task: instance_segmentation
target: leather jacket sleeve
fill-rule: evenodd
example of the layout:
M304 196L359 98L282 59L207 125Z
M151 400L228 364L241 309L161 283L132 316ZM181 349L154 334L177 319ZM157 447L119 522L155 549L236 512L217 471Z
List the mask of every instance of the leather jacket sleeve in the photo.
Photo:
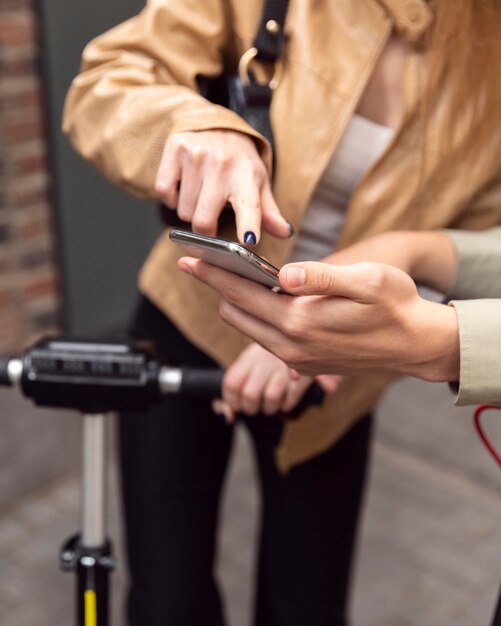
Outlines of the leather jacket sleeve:
M254 138L261 155L269 167L271 160L270 147L264 139L238 116L229 110L206 101L197 91L197 76L215 77L221 73L233 47L230 10L225 0L149 0L141 13L90 42L84 51L81 73L74 79L65 104L63 129L77 150L111 180L139 197L155 197L153 185L165 142L169 135L177 132L225 129L246 133Z

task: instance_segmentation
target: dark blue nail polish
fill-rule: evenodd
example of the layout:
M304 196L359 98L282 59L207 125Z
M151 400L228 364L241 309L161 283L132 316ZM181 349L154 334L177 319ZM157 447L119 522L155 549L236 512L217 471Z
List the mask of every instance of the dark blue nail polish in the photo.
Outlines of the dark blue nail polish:
M257 241L255 233L252 231L246 231L244 235L244 243L251 245L256 245Z
M295 234L295 229L292 223L291 222L287 222L289 229L290 233L289 238L292 238Z

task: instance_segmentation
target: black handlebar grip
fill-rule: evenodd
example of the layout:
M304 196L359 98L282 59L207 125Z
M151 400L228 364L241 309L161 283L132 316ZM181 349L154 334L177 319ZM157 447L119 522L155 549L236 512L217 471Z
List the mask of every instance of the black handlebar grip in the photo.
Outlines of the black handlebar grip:
M224 370L215 368L210 369L181 368L182 372L182 380L179 393L183 395L205 397L217 398L221 396L221 391L224 374Z
M0 386L12 386L12 382L9 377L8 372L8 365L11 359L10 357L0 357Z

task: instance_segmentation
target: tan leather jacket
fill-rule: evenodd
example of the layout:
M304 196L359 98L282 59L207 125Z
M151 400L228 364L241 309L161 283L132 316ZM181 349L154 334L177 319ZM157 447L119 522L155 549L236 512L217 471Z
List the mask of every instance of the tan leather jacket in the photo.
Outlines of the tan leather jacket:
M349 121L381 51L393 28L398 28L410 44L404 79L406 117L390 146L362 180L351 201L339 247L387 229L458 227L477 229L501 223L501 202L494 200L500 188L500 166L487 157L473 167L465 153L464 174L430 195L426 185L417 193L420 168L415 105L424 63L419 39L434 18L425 0L291 0L286 26L286 42L279 85L274 94L271 109L277 154L273 194L286 217L297 227L319 179ZM154 197L153 184L165 138L174 132L221 128L241 131L255 138L265 162L271 162L270 147L234 113L209 103L196 93L198 75L217 76L225 66L234 67L253 40L262 8L260 0L150 0L142 13L91 42L84 52L82 72L73 82L65 107L64 127L78 151L115 183L142 197ZM228 366L244 347L246 340L218 319L216 295L176 269L177 252L164 235L157 243L141 271L140 289L157 304L193 342L222 364ZM387 374L351 378L322 408L310 408L299 421L287 425L277 452L277 463L284 470L325 450L337 440L354 421L372 407L388 383ZM279 266L285 262L293 244L264 236L257 251ZM426 164L425 181L432 180L438 164L431 154ZM434 136L440 136L441 128L437 112L431 112L430 122Z

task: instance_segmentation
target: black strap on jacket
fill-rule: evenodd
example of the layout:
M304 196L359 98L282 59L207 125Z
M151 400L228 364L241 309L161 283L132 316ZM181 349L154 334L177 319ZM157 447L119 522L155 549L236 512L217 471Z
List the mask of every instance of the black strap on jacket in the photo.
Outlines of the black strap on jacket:
M273 148L273 158L276 159L273 135L269 113L272 96L276 81L262 84L256 81L251 68L253 59L274 65L278 62L285 41L284 28L288 8L289 0L265 0L260 22L253 45L242 57L239 67L241 71L235 75L224 74L214 79L198 81L201 93L211 101L231 109L267 139ZM168 226L186 226L185 222L181 221L173 210L161 205L160 213L163 223ZM226 219L234 214L231 208L225 208L220 219Z
M289 0L266 0L260 23L254 42L254 46L257 50L257 59L273 63L279 58L284 42L284 26L288 10Z
M239 76L228 83L229 99L229 107L236 112L267 139L274 149L273 134L270 121L269 112L273 91L276 86L276 78L278 71L278 67L275 68L275 76L269 84L263 84L256 82L250 65L254 59L277 65L285 41L284 26L288 8L289 0L266 0L257 33L252 48L244 53L239 65Z

